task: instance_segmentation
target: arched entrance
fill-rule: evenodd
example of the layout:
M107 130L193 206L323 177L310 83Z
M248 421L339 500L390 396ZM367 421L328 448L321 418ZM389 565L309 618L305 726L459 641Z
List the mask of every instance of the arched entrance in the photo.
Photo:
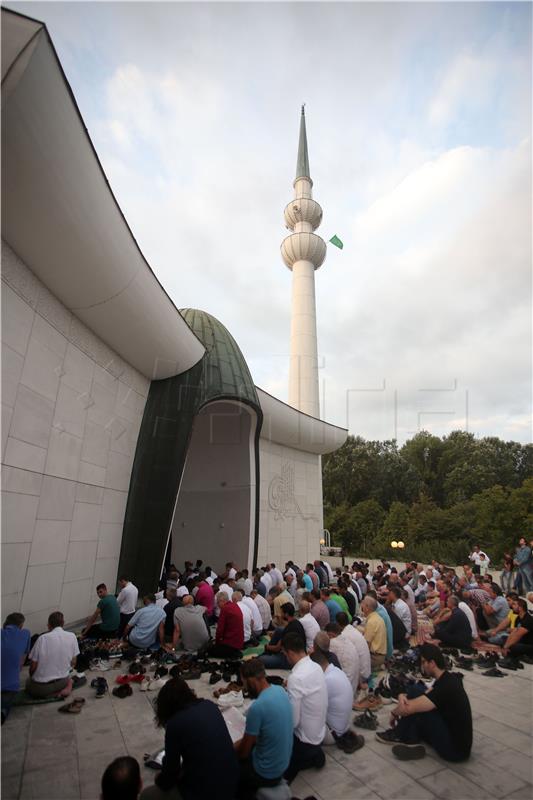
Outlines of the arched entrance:
M178 567L186 560L202 559L205 565L210 565L218 572L229 559L249 569L253 566L256 526L256 446L257 412L242 402L230 400L219 400L206 404L195 417L190 441L171 526L171 559Z

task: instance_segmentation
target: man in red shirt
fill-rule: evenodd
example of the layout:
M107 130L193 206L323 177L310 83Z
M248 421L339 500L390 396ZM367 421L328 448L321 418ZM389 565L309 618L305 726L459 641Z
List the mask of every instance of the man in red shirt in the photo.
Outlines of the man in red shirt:
M202 605L206 610L206 615L210 624L214 619L214 611L215 599L214 592L211 586L206 582L204 573L201 573L199 577L198 587L195 593L195 601L197 605Z
M215 644L210 647L207 654L214 657L227 658L241 658L244 641L244 633L243 616L241 610L237 604L229 600L226 592L218 592L216 596L217 607L221 610L216 629Z

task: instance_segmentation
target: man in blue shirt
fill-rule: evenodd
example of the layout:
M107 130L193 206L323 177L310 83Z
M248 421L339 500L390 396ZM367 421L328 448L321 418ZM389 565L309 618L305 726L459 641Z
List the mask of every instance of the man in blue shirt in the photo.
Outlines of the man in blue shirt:
M244 736L235 746L240 765L240 778L237 796L240 800L250 800L255 797L258 788L277 786L290 762L293 743L293 711L287 694L280 686L272 685L267 681L263 663L258 659L252 659L242 665L241 674L245 689L254 700L248 711Z
M164 610L156 605L156 599L154 594L148 594L143 597L144 607L137 610L129 622L125 629L124 634L125 639L129 638L129 642L135 647L142 649L152 648L159 642L162 647L165 645L165 636L164 625L166 618Z
M1 724L3 725L9 713L12 702L20 688L20 671L30 648L30 631L22 628L26 618L20 613L15 612L7 616L1 632Z
M330 622L336 622L336 618L337 614L342 612L343 610L337 601L332 599L330 589L325 586L321 591L321 598L327 607L330 615Z

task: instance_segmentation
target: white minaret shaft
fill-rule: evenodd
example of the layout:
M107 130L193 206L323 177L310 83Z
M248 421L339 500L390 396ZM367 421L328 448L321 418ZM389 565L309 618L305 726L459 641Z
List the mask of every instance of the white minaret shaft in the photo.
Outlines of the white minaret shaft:
M284 212L286 227L294 232L282 242L281 251L284 262L293 273L290 359L289 372L289 404L299 410L316 418L320 418L315 290L314 271L320 267L326 257L326 246L323 240L313 232L320 224L322 217L322 209L312 198L312 181L310 175L304 109L302 105L296 176L294 183L294 200L287 205Z

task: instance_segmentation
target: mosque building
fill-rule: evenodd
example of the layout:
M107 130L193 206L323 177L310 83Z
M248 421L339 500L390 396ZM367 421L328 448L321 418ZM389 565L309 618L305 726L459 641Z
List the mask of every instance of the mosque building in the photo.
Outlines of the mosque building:
M144 258L109 185L44 23L2 8L2 614L22 611L32 632L44 630L49 613L60 608L69 624L85 618L95 602L95 585L103 581L114 591L118 574L127 573L142 592L154 590L166 559L178 563L199 558L219 569L229 558L250 569L267 561L283 563L290 558L301 564L318 557L323 525L321 456L342 446L348 432L320 420L314 273L324 260L327 246L315 232L323 212L312 196L305 119L302 109L294 198L285 209L285 223L292 233L282 242L282 257L293 276L289 405L256 387L241 351L228 330L206 311L176 308Z

